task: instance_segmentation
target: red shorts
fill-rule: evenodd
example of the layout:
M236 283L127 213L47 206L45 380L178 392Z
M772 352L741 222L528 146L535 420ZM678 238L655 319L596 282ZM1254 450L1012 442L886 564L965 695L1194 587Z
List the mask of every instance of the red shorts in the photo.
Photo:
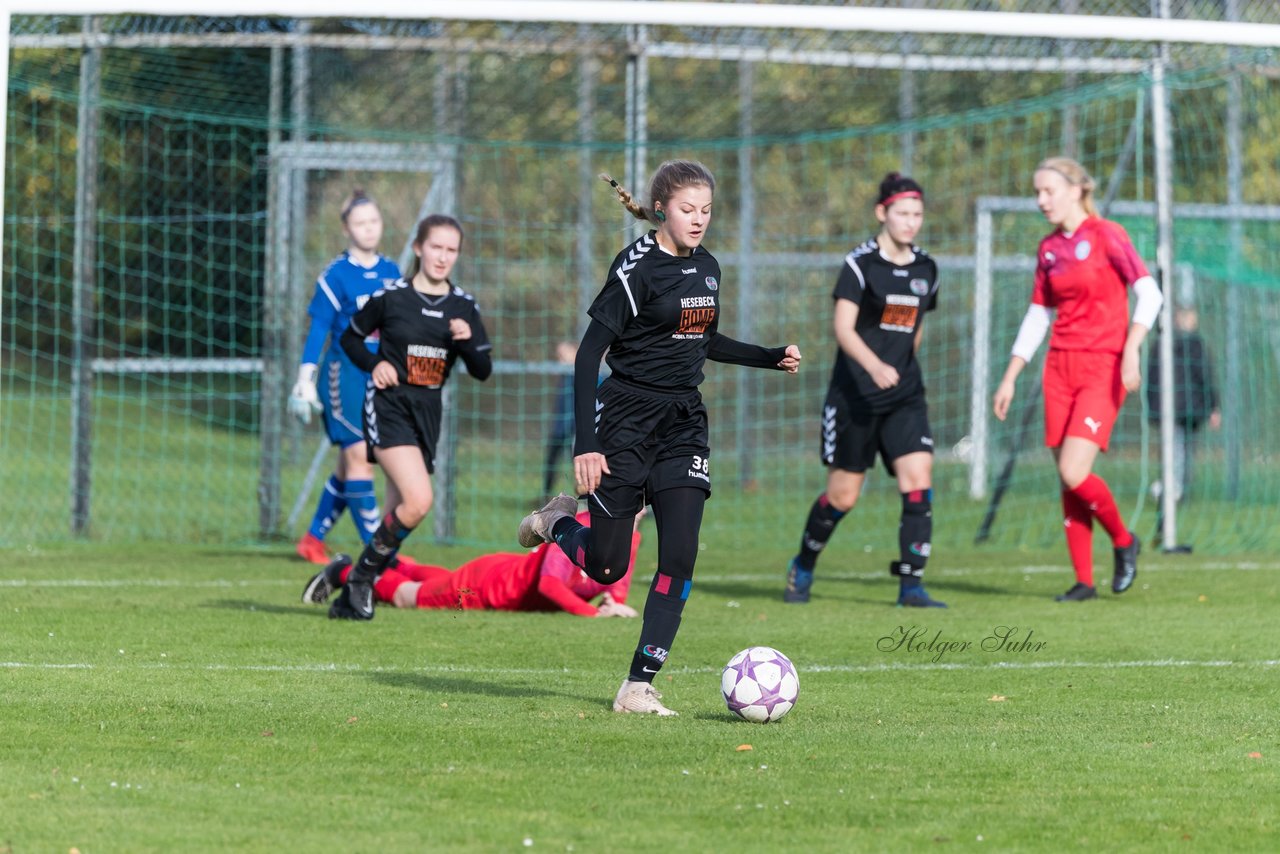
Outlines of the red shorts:
M1105 452L1119 411L1127 393L1121 379L1121 354L1091 351L1059 350L1051 349L1048 353L1043 374L1043 388L1045 408L1045 445L1051 448L1060 447L1067 435L1092 441Z

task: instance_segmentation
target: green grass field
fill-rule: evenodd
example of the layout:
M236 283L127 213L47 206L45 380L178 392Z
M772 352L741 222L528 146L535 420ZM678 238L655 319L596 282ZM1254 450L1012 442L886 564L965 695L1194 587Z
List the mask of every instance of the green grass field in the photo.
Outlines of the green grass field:
M785 552L741 554L729 540L707 542L680 637L658 684L679 718L616 716L607 706L628 664L639 622L509 613L408 612L382 608L373 624L336 623L297 600L309 570L284 549L75 545L9 551L0 570L0 733L0 852L300 850L312 851L511 850L559 851L1274 850L1280 845L1277 613L1280 565L1273 557L1156 556L1146 560L1133 592L1084 604L1056 605L1050 597L1070 585L1064 554L1054 551L940 553L931 564L931 590L953 607L927 613L894 609L886 553L865 554L848 533L825 559L810 606L783 606L778 593ZM799 706L780 723L759 726L732 719L719 697L719 669L738 648L773 645L793 658L802 677ZM475 552L423 544L414 556L454 565ZM988 641L1004 626L1023 649ZM896 641L913 627L923 631L912 651ZM647 537L640 566L652 570L655 543ZM920 649L934 638L971 647Z

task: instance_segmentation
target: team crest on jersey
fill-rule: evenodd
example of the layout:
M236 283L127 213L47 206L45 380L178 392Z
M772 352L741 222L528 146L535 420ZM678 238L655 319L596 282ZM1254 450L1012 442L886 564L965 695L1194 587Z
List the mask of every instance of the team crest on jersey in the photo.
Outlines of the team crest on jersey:
M929 289L929 283L927 279L919 278L914 278L909 283L909 288L912 293L918 296L923 296L927 294Z
M1081 240L1077 245L1075 249L1075 255L1078 260L1082 261L1088 258L1090 254L1091 248L1089 241L1085 240Z
M718 290L718 283L715 277L709 276L705 278L705 283L709 290L714 291Z

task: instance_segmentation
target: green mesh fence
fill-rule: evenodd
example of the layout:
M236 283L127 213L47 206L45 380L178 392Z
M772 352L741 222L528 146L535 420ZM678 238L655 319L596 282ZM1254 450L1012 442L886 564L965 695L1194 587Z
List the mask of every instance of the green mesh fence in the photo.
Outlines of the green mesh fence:
M795 378L710 364L703 391L712 415L714 493L705 529L733 536L747 551L791 548L808 505L826 479L817 454L818 416L833 357L829 294L844 253L873 232L872 199L878 178L904 161L929 192L922 244L940 259L941 307L925 320L923 360L937 448L935 537L940 549L971 543L1030 396L1025 375L1013 417L975 442L974 386L980 345L988 358L977 391L987 405L1031 292L1030 260L1046 227L1035 211L993 210L990 340L975 338L976 213L980 198L1028 197L1034 163L1069 143L1119 203L1154 198L1148 78L962 73L921 74L915 119L884 122L900 110L898 72L691 60L650 63L643 151L628 138L626 56L509 56L322 48L308 50L304 122L288 97L305 78L288 50L251 48L100 50L101 88L82 99L79 50L14 49L9 96L0 381L0 454L6 479L0 544L13 548L80 535L107 541L174 539L222 543L301 534L333 454L328 452L308 495L303 486L321 434L286 421L281 411L305 332L305 309L318 270L344 246L336 208L354 185L379 198L388 227L381 251L396 258L424 203L450 208L468 232L455 280L479 297L500 369L485 385L456 376L437 516L442 535L481 546L510 546L519 517L542 498L542 461L557 384L554 343L581 333L585 307L632 228L595 172L625 175L639 153L647 167L672 156L701 158L720 180L708 246L725 267L724 331L767 344L799 343L807 360ZM1276 281L1280 194L1280 86L1259 56L1236 78L1230 65L1172 76L1176 201L1218 207L1176 219L1175 250L1185 285L1177 300L1195 302L1223 398L1224 429L1204 434L1194 481L1181 506L1180 529L1197 548L1236 551L1271 546L1280 485L1276 412L1280 412L1280 288ZM1056 477L1034 419L990 539L998 547L1055 545L1060 538ZM1155 532L1151 483L1159 478L1159 429L1148 420L1141 393L1130 398L1102 471L1139 532ZM86 103L96 109L96 183L88 271L77 280L76 158ZM888 547L898 510L891 479L875 473L845 548ZM1146 214L1116 214L1154 268L1154 218ZM1241 186L1231 190L1228 111L1240 110ZM335 545L353 545L355 531L344 519L334 531ZM571 489L570 463L562 456L555 486ZM324 157L307 165L301 143L321 145Z

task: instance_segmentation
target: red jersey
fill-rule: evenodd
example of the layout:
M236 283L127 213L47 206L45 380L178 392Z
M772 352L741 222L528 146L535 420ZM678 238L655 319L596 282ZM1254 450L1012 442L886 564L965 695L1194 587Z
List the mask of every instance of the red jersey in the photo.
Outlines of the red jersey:
M586 601L608 591L616 602L625 603L641 538L638 531L633 533L628 570L621 580L607 586L590 579L553 544L543 544L527 554L504 553L487 555L465 563L449 575L443 588L425 586L419 595L419 607L460 607L466 609L479 609L533 611L566 611L581 616L593 616L597 609ZM589 526L591 517L585 511L577 515L578 521Z
M1039 247L1032 302L1057 311L1050 341L1050 349L1121 353L1128 333L1129 319L1128 287L1149 274L1121 225L1095 216L1090 216L1069 236L1059 228L1042 240Z

